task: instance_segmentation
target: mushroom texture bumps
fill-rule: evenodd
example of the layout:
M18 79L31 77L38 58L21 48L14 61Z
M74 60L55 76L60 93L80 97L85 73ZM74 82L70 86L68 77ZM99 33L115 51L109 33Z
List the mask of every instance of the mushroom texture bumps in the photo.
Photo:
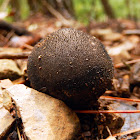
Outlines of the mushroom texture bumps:
M74 109L87 109L92 106L92 102L96 102L99 97L104 93L106 89L110 88L112 84L113 72L113 67L111 59L107 53L103 45L99 40L94 37L90 36L84 32L69 28L65 28L57 31L51 34L37 44L35 46L33 50L28 59L27 71L29 80L30 80L32 87L38 90L46 89L45 93L46 93L54 97L64 101L67 105Z

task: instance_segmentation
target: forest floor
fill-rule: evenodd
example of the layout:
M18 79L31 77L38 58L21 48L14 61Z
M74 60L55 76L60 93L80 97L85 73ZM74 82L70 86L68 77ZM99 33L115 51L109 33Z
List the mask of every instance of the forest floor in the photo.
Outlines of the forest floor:
M40 14L35 15L30 17L26 20L22 22L16 22L12 24L8 24L5 22L1 21L0 28L0 59L7 59L14 60L22 72L21 76L13 77L10 75L4 75L0 77L1 78L0 85L2 88L6 88L10 86L9 81L4 81L4 79L10 79L13 84L24 84L31 87L26 71L27 69L27 62L28 56L32 50L34 45L40 40L45 37L49 34L59 29L64 28L75 28L82 31L86 32L92 36L97 37L104 45L108 53L113 60L114 68L114 73L113 84L112 89L105 92L104 95L99 98L99 110L105 110L105 112L97 112L94 110L91 115L88 111L84 112L78 113L81 123L81 131L76 139L90 140L99 139L113 140L117 139L122 140L135 139L140 140L140 24L130 20L109 20L109 21L100 23L92 22L87 26L82 25L76 21L63 22L56 19L56 18L44 16ZM13 127L12 130L7 136L7 140L13 140L19 139L17 130ZM20 130L19 133L23 136L22 139L26 139L23 132L21 125L21 121L20 120L18 125ZM12 116L14 114L12 110L11 112ZM110 112L113 110L115 112Z

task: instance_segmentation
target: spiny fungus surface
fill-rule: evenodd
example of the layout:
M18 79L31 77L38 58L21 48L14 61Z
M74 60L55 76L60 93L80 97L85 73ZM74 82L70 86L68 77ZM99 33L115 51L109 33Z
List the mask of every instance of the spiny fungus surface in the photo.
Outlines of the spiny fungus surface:
M51 34L44 39L43 39L37 44L35 46L33 50L28 59L28 63L27 68L28 77L31 83L33 88L38 89L36 90L46 89L45 93L47 93L52 96L62 100L68 105L73 108L87 108L90 106L90 102L95 101L104 93L106 89L110 88L112 84L113 72L113 67L111 59L107 53L102 43L97 39L81 31L69 28L65 28L57 31Z

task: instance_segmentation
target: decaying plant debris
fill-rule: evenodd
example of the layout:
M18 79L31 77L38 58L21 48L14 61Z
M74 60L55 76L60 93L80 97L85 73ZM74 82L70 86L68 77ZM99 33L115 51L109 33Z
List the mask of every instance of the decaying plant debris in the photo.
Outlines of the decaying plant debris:
M140 41L139 30L137 30L136 24L128 20L119 20L116 22L108 21L108 23L92 24L87 28L83 26L79 26L75 24L76 28L85 32L88 32L88 34L96 36L104 45L106 49L111 57L114 63L114 73L113 84L112 88L104 93L104 96L101 96L98 103L94 104L93 105L94 110L89 110L91 111L89 114L88 110L74 110L77 114L80 120L81 126L81 130L76 139L82 139L86 140L97 139L103 139L111 137L112 139L116 139L117 136L120 139L135 138L139 139L139 127L137 124L133 130L122 133L121 128L125 123L125 117L121 117L119 113L120 112L124 114L129 113L137 113L139 116L140 105L139 101L140 95L140 53L139 49ZM0 36L0 46L1 44L0 56L1 60L4 59L12 59L16 62L17 66L22 72L20 78L10 82L1 80L0 85L2 89L1 90L8 88L8 85L12 87L12 84L19 84L21 83L27 86L31 87L26 70L27 62L27 58L31 51L34 44L36 44L40 39L57 30L65 26L62 24L58 24L62 26L57 26L59 21L56 19L52 19L46 18L42 16L38 16L41 22L36 22L36 26L29 21L36 20L36 17L32 17L27 21L23 22L27 29L32 26L35 26L34 30L30 31L28 35L23 33L20 37L16 31L14 33L14 25L10 26L13 30L7 30L0 28L1 35ZM22 137L22 139L27 139L24 131L24 127L21 119L19 114L17 114L17 110L15 105L13 101L13 104L10 108L10 112L13 117L16 121L10 131L6 134L5 139L11 140L16 139L21 139L18 137ZM118 111L113 108L111 108L111 104L127 104L135 110L122 110ZM17 48L22 50L18 52L14 52ZM111 96L112 100L108 100L107 96ZM18 44L16 39L15 36L18 36ZM101 110L103 112L98 112L97 110ZM111 110L116 112L112 114ZM23 42L21 46L19 42ZM9 48L9 51L4 51ZM135 120L139 122L140 120ZM42 89L42 91L46 89ZM112 97L118 97L116 98Z

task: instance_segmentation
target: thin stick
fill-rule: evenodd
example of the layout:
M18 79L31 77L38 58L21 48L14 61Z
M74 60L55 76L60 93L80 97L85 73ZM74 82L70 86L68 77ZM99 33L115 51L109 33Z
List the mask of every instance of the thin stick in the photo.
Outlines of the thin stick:
M116 93L117 93L117 91L107 90L105 93L107 94Z
M127 61L127 62L125 62L125 64L124 63L119 63L114 66L115 68L121 68L124 67L129 64L133 64L137 62L140 62L140 59L135 59L135 60ZM125 65L125 64L127 64Z
M21 140L21 137L20 132L18 126L17 128L17 132L19 140Z
M63 24L69 25L69 21L66 19L56 10L46 1L42 1L42 3L46 6L50 13L56 17L57 19L62 20L60 21L64 23Z
M106 126L106 128L110 136L112 136L111 132L108 126Z
M120 136L129 134L134 133L140 131L140 128L135 128L137 129L130 130L123 132L115 134L112 135L114 136Z
M8 52L4 52L0 53L0 59L23 59L28 58L28 57L31 52L30 51L28 52L14 53Z
M116 137L119 136L127 135L133 133L140 131L140 128L135 128L137 129L130 130L123 132L115 134L112 135L114 136L110 136L105 139L101 139L104 140L116 140Z
M35 47L32 46L27 44L25 44L20 48L25 48L31 50Z
M102 113L106 114L113 113L140 113L140 110L75 110L76 113L80 113L89 114L95 114Z
M135 102L139 102L140 104L140 99L136 99L122 98L117 97L105 96L101 96L100 99L104 99L113 100L126 101Z

